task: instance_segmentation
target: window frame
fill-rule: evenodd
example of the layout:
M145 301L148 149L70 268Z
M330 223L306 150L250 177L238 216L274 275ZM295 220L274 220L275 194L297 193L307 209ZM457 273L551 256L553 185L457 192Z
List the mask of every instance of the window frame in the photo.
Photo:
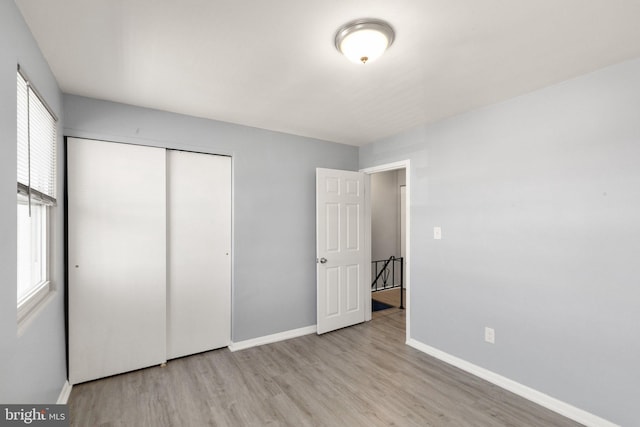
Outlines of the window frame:
M32 214L35 209L39 210L37 217L33 216L30 218L36 218L35 222L30 224L30 234L29 257L32 264L35 257L34 250L38 250L39 265L36 267L31 265L30 277L34 278L34 271L37 267L39 279L38 282L29 286L29 291L17 299L18 317L18 321L23 318L33 309L33 305L42 299L48 290L51 290L50 271L50 226L49 219L50 215L48 206L37 202L31 202ZM18 200L18 205L26 205L29 203L23 200Z
M29 240L29 259L33 263L35 250L39 252L41 278L37 283L31 284L28 291L20 299L16 298L17 308L17 332L18 336L22 335L30 323L54 296L56 289L51 277L52 245L53 236L52 221L56 205L55 194L57 182L57 158L59 147L56 116L40 94L35 88L18 64L18 76L24 80L28 94L26 102L29 103L30 96L35 96L50 115L53 122L52 148L53 176L53 195L48 195L24 185L18 177L17 209L19 204L28 204L31 210L35 208L40 210L40 217L35 224L30 223ZM20 109L20 91L16 95L16 106ZM28 130L32 124L27 116L26 126ZM20 237L16 228L16 242L18 246ZM18 292L18 279L16 275L16 292ZM37 249L34 240L39 240ZM17 210L16 211L16 221L19 220ZM16 123L18 133L20 124ZM33 278L33 269L29 273ZM23 129L25 124L21 123Z

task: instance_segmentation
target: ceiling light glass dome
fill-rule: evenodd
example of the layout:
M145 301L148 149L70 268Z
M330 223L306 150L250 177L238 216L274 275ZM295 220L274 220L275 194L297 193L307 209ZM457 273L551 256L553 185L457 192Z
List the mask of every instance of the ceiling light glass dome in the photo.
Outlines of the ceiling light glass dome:
M394 32L391 26L384 21L375 19L359 19L348 23L343 26L337 31L335 39L335 45L337 49L353 62L365 64L374 60L381 56L384 52L394 41Z

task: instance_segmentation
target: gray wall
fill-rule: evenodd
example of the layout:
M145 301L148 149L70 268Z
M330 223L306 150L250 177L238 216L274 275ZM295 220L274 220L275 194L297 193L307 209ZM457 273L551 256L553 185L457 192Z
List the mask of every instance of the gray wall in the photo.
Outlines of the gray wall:
M16 234L16 184L17 180L16 129L16 67L19 62L32 81L58 116L62 115L62 96L52 74L13 1L0 1L0 403L55 403L66 378L63 302L63 260L62 207L58 205L53 214L53 257L52 274L54 286L58 287L55 297L40 313L21 336L17 337L16 306L17 283ZM61 189L62 179L59 179L58 195L62 195ZM62 135L62 125L59 121L59 135ZM58 169L63 169L60 155Z
M400 175L400 171L394 170L372 174L371 177L371 234L372 260L382 260L387 259L391 256L401 257L400 242L399 210L400 194L399 179Z
M315 239L315 167L357 170L358 151L355 147L225 123L75 96L64 95L65 135L229 155L233 155L234 205L234 250L232 324L232 340L236 342L316 324Z
M640 425L637 405L640 394L640 343L638 326L640 322L640 74L640 59L604 69L509 101L418 128L360 148L361 168L411 158L411 334L414 339L490 370L621 425ZM483 327L495 327L497 342L493 345L483 342ZM432 240L434 226L442 226L442 240Z

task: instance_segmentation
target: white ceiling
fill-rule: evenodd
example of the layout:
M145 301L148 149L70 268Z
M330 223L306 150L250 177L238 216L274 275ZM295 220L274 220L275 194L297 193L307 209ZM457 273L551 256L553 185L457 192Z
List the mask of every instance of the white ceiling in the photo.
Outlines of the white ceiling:
M510 98L611 64L640 56L640 0L345 0L16 0L64 92L355 145L361 145L406 129ZM387 20L396 30L395 42L380 60L359 67L337 53L333 41L336 29L348 21L366 16Z

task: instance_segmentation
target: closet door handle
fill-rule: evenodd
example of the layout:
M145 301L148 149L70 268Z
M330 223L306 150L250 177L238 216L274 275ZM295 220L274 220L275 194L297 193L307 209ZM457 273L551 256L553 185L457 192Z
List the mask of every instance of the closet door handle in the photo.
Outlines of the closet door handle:
M322 265L323 264L327 263L327 259L323 257L319 259L319 261Z

